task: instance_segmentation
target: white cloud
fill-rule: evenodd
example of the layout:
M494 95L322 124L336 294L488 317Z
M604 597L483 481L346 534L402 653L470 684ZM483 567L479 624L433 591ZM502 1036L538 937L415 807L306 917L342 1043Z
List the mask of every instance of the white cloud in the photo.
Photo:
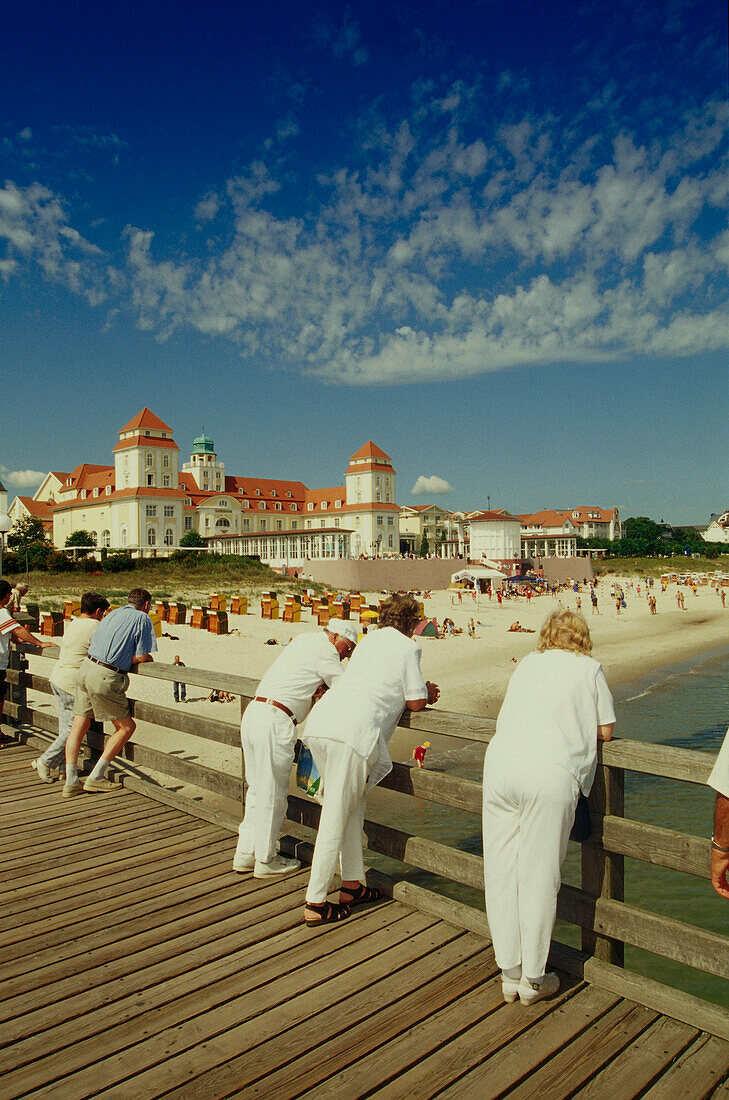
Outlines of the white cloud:
M421 474L417 479L411 491L412 495L419 495L424 494L433 495L446 493L452 491L452 486L445 480L434 475L427 477Z
M220 208L220 200L218 196L215 192L208 192L196 205L194 211L195 219L199 222L208 222L213 220L216 216Z
M21 488L34 488L40 485L46 475L44 472L29 470L30 469L15 471L10 470L5 466L0 464L0 478L6 483Z

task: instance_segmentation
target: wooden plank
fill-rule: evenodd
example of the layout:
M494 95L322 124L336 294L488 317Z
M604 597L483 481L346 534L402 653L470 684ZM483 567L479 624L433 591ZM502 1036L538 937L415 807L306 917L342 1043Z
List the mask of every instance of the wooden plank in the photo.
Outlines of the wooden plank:
M371 1087L370 1071L366 1056L383 1048L383 1058L389 1059L389 1049L384 1045L405 1031L420 1034L421 1028L428 1025L431 1017L446 1007L453 1009L452 1017L457 1019L456 1027L463 1029L469 1020L481 1019L501 1002L500 980L493 981L497 969L491 951L483 951L417 989L398 1000L385 1005L377 1012L330 1039L317 1045L315 1057L304 1061L297 1059L273 1070L253 1084L247 1084L244 1091L232 1092L230 1096L261 1097L277 1096L277 1100L288 1100L321 1085L337 1074L347 1095L356 1095L357 1090L352 1081L361 1081L367 1090ZM223 1089L238 1083L232 1074L216 1071L214 1085L209 1076L200 1081L208 1100L227 1094ZM424 1037L419 1045L421 1050L432 1041Z
M297 1017L289 1023L291 1010L282 1005L280 1023L276 1018L268 1031L257 1028L227 1062L209 1070L195 1080L195 1094L207 1097L226 1096L230 1093L247 1096L262 1076L284 1065L300 1074L310 1062L316 1062L323 1043L331 1039L345 1040L366 1021L374 1022L375 1015L388 1005L401 1005L404 999L419 990L426 992L432 982L437 982L480 953L476 941L468 937L461 937L433 950L429 961L427 957L418 958L392 975L377 974L369 984L363 984L359 967L350 972L357 988L347 989L339 1001L319 998L307 1015L297 1012ZM182 1100L190 1095L189 1083L183 1083L169 1094L169 1099ZM272 1095L262 1083L262 1095ZM298 1008L305 1008L309 997ZM356 1047L351 1051L356 1058Z
M327 956L357 942L364 953L377 950L377 938L394 932L393 939L405 938L424 926L423 918L408 917L404 912L394 920L382 910L367 913L345 925L323 944L310 936L301 924L281 937L269 938L253 950L243 949L216 959L201 967L183 966L174 977L100 1006L97 997L86 994L76 998L70 1010L75 1019L66 1018L59 1023L57 1012L53 1027L38 1033L49 1013L45 1009L29 1017L24 1039L6 1048L6 1068L2 1086L11 1093L52 1080L56 1075L55 1054L64 1049L64 1071L83 1070L89 1061L142 1040L154 1029L168 1026L226 1003L233 996L239 997L284 978L291 970L291 951L296 950L297 967L301 970L322 960L322 946ZM398 920L406 920L402 930L398 932ZM24 1066L28 1067L24 1073L12 1072Z
M624 857L611 853L602 845L584 844L581 849L581 884L583 892L592 897L603 899L613 899L622 902L624 898ZM624 817L624 772L601 764L597 769L590 800L603 814ZM624 964L624 944L615 939L599 935L593 927L583 928L581 935L581 948L587 953L619 966Z
M90 988L110 980L114 974L125 973L151 959L165 958L191 937L195 943L228 933L232 927L241 928L263 923L291 905L291 889L303 886L302 876L291 876L287 883L260 883L256 880L232 886L224 895L211 896L193 910L186 903L161 912L158 924L151 929L148 917L99 928L94 932L55 950L56 962L52 962L53 950L32 971L4 981L0 987L0 1013L5 1020L17 1012L27 1012L45 1003L50 995L60 999L81 988ZM83 973L79 975L78 954L84 957Z
M715 754L619 738L615 738L609 742L602 744L599 753L604 764L645 774L650 774L697 784L705 785L716 758Z
M31 867L48 858L49 848L47 829L44 841L32 834L26 834L15 848L0 852L0 875L10 873L15 866ZM154 827L155 832L159 829L178 827L178 823L170 821L163 809L158 813L152 812L145 816L145 823L140 823L137 813L132 813L127 816L117 816L114 828L116 832L122 832L125 838ZM78 829L67 826L64 831L53 829L53 851L58 859L69 858L78 847Z
M643 1094L644 1100L686 1100L690 1097L696 1098L708 1096L729 1070L729 1044L712 1036L701 1034L659 1078L654 1085Z
M698 1031L663 1016L641 1034L620 1056L593 1077L576 1095L586 1100L601 1100L608 1094L612 1100L631 1100L658 1079L666 1068L696 1039Z
M331 1002L341 1009L340 998L348 998L354 990L369 986L386 969L396 971L431 952L457 934L441 925L436 925L387 948L387 935L375 935L334 953L301 970L242 997L228 999L226 1004L168 1028L160 1029L158 1013L145 1041L89 1063L79 1073L65 1074L64 1051L54 1059L53 1073L61 1080L44 1088L44 1100L68 1100L69 1092L78 1100L91 1096L141 1099L158 1095L188 1081L269 1036L272 1030L282 1032L281 1020L287 1020L287 1045L291 1023L310 1018L315 1005ZM364 947L366 961L351 969L351 965Z
M458 882L478 888L483 888L483 863L481 858L373 821L367 819L364 824L364 831L369 849ZM317 825L321 810L319 804L294 796L288 797L287 819L313 827Z
M574 981L566 980L565 987L552 1002L541 1002L527 1010L522 1011L519 1005L505 1007L502 999L498 1010L488 1015L482 1020L467 1028L441 1047L431 1042L418 1048L417 1035L411 1037L410 1047L406 1049L402 1069L397 1061L393 1064L383 1059L379 1071L373 1066L370 1072L375 1074L377 1086L370 1095L381 1097L429 1097L447 1091L470 1067L478 1065L487 1057L502 1051L523 1031L533 1028L538 1020L577 992ZM470 1094L457 1088L453 1094L462 1097ZM333 1100L335 1094L331 1089L327 1095Z
M482 788L481 783L450 776L443 772L434 772L394 762L392 771L379 783L380 787L423 799L481 816L482 810Z
M600 960L588 959L584 964L584 979L621 996L628 998L663 1014L729 1041L729 1011L702 999L642 976L611 965Z

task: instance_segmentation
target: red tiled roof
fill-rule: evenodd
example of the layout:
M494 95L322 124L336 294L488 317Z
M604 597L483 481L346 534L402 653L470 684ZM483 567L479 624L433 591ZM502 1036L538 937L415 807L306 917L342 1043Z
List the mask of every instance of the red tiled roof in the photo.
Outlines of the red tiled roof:
M139 428L141 429L154 430L172 431L172 429L154 414L146 406L133 419L119 430L121 432L128 431Z
M469 518L471 522L490 521L504 520L521 521L521 517L515 516L502 509L497 511L484 511L476 513L469 513Z
M543 510L536 513L517 516L522 526L564 526L565 521L569 521L570 525L574 525L568 513L555 510Z
M322 502L327 502L332 508L338 499L343 505L346 501L346 488L342 486L333 487L313 490L307 489L305 497L305 502L318 504Z
M49 502L43 501L36 501L33 497L25 496L17 496L19 500L30 516L44 520L50 520L52 517L51 508Z
M391 457L370 440L351 456L350 461L366 458L378 458L387 460L387 462L391 462Z
M119 440L112 450L115 452L139 446L143 446L158 447L179 450L178 446L171 437L164 439L157 437L139 435Z

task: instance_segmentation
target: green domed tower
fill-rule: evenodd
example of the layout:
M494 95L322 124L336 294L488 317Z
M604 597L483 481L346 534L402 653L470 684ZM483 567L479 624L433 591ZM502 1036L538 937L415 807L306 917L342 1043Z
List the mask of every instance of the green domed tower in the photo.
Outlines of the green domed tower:
M200 490L212 492L223 492L225 488L225 468L223 463L218 461L213 440L206 435L203 427L201 435L194 439L189 463L184 463L183 470L191 474Z

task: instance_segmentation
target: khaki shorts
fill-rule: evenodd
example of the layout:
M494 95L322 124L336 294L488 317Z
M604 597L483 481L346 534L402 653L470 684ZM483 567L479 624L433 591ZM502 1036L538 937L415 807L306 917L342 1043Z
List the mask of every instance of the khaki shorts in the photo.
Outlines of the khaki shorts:
M125 693L129 685L129 678L126 673L114 671L85 658L79 670L74 701L74 715L105 721L118 721L130 717L130 708Z

